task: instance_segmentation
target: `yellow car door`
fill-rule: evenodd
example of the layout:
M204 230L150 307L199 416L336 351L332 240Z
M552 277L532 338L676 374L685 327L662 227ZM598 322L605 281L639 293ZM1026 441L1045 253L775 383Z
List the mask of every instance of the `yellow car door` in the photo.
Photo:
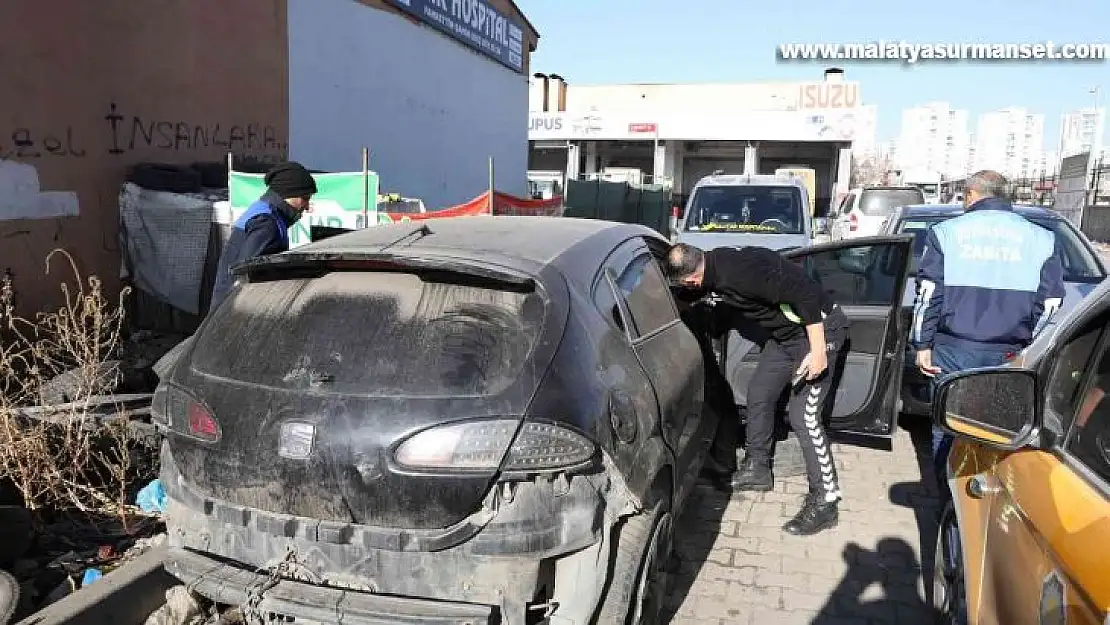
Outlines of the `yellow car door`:
M959 442L949 460L952 491L961 531L968 624L975 625L1102 625L1110 607L1110 455L1110 332L1106 332L1108 317L1103 314L1069 335L1044 369L1043 437L1049 442L1040 449L1027 448L1011 452L993 450L973 442Z

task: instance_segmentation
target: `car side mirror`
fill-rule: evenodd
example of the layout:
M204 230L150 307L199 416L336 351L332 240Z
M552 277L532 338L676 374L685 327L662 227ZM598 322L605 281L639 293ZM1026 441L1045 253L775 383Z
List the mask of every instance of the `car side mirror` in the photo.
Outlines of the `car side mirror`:
M940 381L932 409L932 417L935 424L952 433L998 449L1015 450L1028 444L1037 433L1040 423L1040 392L1036 375L1033 371L1011 367L991 367L964 371L947 376Z
M814 233L820 235L829 234L828 219L823 217L813 218L812 227Z

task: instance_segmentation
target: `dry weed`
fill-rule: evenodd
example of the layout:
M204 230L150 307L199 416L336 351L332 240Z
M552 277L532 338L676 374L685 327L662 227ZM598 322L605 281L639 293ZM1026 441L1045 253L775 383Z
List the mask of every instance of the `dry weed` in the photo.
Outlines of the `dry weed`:
M50 276L50 263L57 254L67 258L77 289L60 280L64 304L54 312L40 313L32 320L16 315L10 275L0 280L0 332L6 339L0 347L0 478L12 481L31 510L76 510L91 515L110 514L126 522L136 509L128 503L135 481L149 476L135 475L137 467L127 415L120 415L110 396L102 394L118 383L119 369L106 370L102 363L119 355L124 321L124 303L128 290L121 293L118 301L108 300L97 277L83 278L70 254L56 249L46 258L46 274ZM59 404L45 400L48 381L65 372L66 397L71 401Z

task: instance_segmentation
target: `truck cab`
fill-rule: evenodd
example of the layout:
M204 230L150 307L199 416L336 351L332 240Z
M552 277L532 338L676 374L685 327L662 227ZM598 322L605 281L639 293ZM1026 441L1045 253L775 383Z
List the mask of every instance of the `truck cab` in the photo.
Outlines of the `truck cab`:
M698 181L689 196L682 216L677 219L672 238L707 250L720 247L758 246L776 250L784 250L807 246L813 243L814 225L809 212L810 202L809 193L803 180L794 176L734 174L715 173Z

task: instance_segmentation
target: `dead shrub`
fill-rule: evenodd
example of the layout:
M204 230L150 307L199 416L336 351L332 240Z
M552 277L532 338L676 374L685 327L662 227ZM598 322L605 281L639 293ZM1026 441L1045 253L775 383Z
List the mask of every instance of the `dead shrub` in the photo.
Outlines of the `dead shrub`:
M128 418L105 392L118 384L119 369L105 369L102 363L118 357L123 341L125 288L116 302L105 296L100 280L94 276L84 279L71 256L63 250L54 250L46 258L46 274L50 276L50 264L57 254L66 257L77 288L60 279L64 303L59 309L27 319L15 314L13 289L9 275L0 280L0 330L6 337L0 349L0 478L12 482L32 511L54 510L79 511L91 516L111 515L125 522L139 511L129 502L136 483L152 477L152 467L135 457L136 446ZM58 404L44 399L48 383L64 372L68 402Z

